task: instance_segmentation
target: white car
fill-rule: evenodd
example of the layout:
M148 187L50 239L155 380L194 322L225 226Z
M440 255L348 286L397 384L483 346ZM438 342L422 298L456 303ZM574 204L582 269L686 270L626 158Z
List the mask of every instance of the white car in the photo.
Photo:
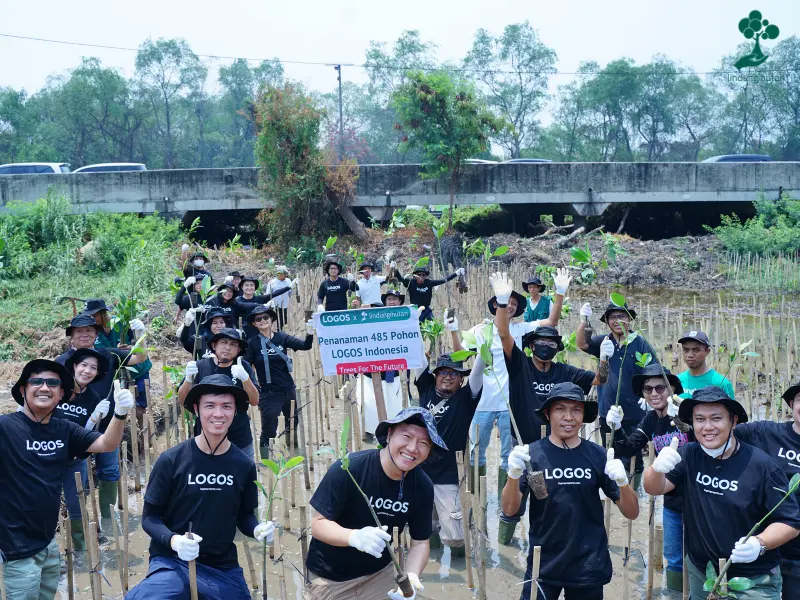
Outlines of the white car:
M30 163L13 163L0 165L0 175L31 174L55 174L70 173L69 163L58 163L32 162Z
M108 172L120 172L141 171L145 171L147 170L145 165L140 163L104 163L100 164L88 165L74 170L73 173L85 173Z

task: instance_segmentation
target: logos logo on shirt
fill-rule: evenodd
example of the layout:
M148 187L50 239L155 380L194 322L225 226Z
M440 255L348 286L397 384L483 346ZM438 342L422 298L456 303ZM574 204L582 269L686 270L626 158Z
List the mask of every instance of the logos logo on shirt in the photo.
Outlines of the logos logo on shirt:
M338 291L342 288L341 287L340 285L336 285L334 286L328 286L327 289L328 292L333 292Z
M800 453L794 450L786 450L782 447L778 451L778 456L787 460L788 461L797 461L800 457ZM800 465L792 465L795 466L800 466Z
M58 405L58 409L62 410L63 412L70 413L78 415L88 415L88 412L85 408L78 406L65 403Z
M223 485L232 486L234 482L232 475L213 474L201 474L203 473L194 475L189 474L188 479L188 485Z
M43 451L53 451L64 448L64 444L62 440L50 441L36 441L26 440L26 449L30 451L40 452Z
M714 477L698 472L696 476L696 482L700 483L700 485L704 486L706 492L719 495L725 495L721 493L706 488L709 486L715 489L721 490L738 491L738 481L734 480L733 481Z
M436 407L438 406L429 400L427 408L434 416L440 416L444 414L449 408L449 404L446 403L441 406Z
M546 479L563 480L570 480L591 479L592 475L592 468L567 468L563 469L559 468L554 468L551 473L550 469L545 469L544 473Z
M427 287L422 288L418 287L417 290L419 292L424 293L429 291L429 287L425 286Z
M554 384L552 383L548 383L544 384L534 381L533 383L534 391L538 394L548 394L550 390Z
M380 498L374 499L370 496L370 504L374 509L378 510L382 509L386 510L390 510L395 513L404 513L408 512L409 502L403 502L386 498Z

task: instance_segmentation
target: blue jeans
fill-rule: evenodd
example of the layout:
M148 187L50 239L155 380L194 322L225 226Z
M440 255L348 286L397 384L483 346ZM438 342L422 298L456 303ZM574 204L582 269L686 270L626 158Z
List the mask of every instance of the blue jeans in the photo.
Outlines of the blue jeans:
M161 600L190 600L190 592L188 568L187 563L179 559L156 556L150 559L147 577L126 595L126 600L151 600L157 598ZM251 596L243 575L242 569L238 566L230 569L217 569L196 562L198 595L199 600L250 600Z
M682 514L666 508L663 509L663 554L668 564L667 569L671 571L683 572L683 525Z
M147 401L147 396L146 387L149 387L150 378L148 374L134 381L136 389L136 400L135 402L137 407L145 408L148 406Z
M99 480L113 482L119 481L120 477L119 462L118 456L119 448L116 448L115 450L103 453L97 453L95 457L97 469L97 475Z
M509 411L480 411L475 413L471 426L470 439L476 440L475 424L479 426L478 456L479 466L486 466L486 452L489 444L495 421L500 431L501 449L501 468L507 471L507 460L512 448L512 444ZM475 445L471 442L470 449L470 464L474 465L473 454Z
M67 472L63 481L63 490L70 520L78 521L82 519L81 509L75 481L74 472L81 472L82 485L84 492L88 489L87 462L85 459L71 462L68 467Z
M800 561L784 558L781 565L782 583L782 598L787 599L800 598Z

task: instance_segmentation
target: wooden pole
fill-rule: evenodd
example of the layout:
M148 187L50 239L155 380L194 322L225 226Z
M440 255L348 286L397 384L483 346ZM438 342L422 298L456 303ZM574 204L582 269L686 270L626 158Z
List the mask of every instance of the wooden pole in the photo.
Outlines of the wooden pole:
M382 422L388 419L387 414L380 373L374 371L371 375L378 417L378 422Z
M288 456L293 456L295 453L295 445L297 424L296 409L296 400L292 399L290 403L290 414L289 447ZM290 475L291 501L291 506L292 508L296 507L296 482L295 471L293 470Z
M651 557L651 561L655 570L659 571L663 571L663 525L657 523L654 527L653 552ZM688 569L684 568L684 572L688 572Z
M306 458L303 462L303 472L305 489L310 491L311 487L310 477L311 459L306 443L305 422L303 414L305 409L304 406L306 397L302 390L300 390L300 407L298 411L297 418L298 420L297 427L299 438L299 452Z
M67 567L67 582L68 600L74 600L74 561L73 548L71 536L71 522L68 516L63 519L63 530L65 534L65 539L64 543ZM3 584L0 588L1 593L5 588Z
M121 479L122 487L122 507L123 513L122 517L123 537L123 561L124 559L123 570L124 577L123 586L123 593L127 592L129 588L129 517L128 494L128 478L127 461L123 460L122 465Z
M259 588L258 581L251 550L249 546L249 540L245 537L243 540L243 546L247 564L251 582L252 590L256 592Z
M84 536L87 541L87 555L90 569L94 567L94 557L92 554L92 547L87 540L91 537L97 538L96 530L90 530L90 524L81 474L77 470L74 474L76 487L76 491L80 506ZM96 600L95 579L92 575L90 579L92 599Z
M479 506L480 528L478 539L478 561L479 577L478 600L486 600L487 596L486 579L486 540L487 520L486 516L487 506L487 495L486 491L487 485L487 476L480 476L479 481L479 485L480 491L479 496Z
M456 457L459 480L459 489L461 504L463 521L466 525L465 530L465 548L467 579L467 588L474 589L474 585L472 567L471 516L472 512L471 507L471 498L467 483L467 479L466 475L469 464L462 451L456 451Z
M287 600L287 593L285 571L285 563L283 557L283 553L281 541L281 535L280 530L276 528L274 536L274 542L275 554L278 558L279 565L278 570L279 587L281 600Z
M114 537L116 557L121 589L124 589L123 560L122 552L120 547L119 538L119 531L114 506L110 505L112 520L112 526Z
M630 553L633 519L627 519L627 539L623 555L623 600L628 600L629 596L629 590L628 579L630 559ZM632 484L635 472L636 454L631 457L629 476Z
M723 597L727 596L728 590L728 584L727 575L723 575L723 577L719 589L720 595ZM727 559L722 558L718 560L718 564L719 572L721 572L724 566L727 561Z
M190 585L190 592L191 600L198 600L197 576L196 569L196 561L193 560L188 561L188 566ZM190 522L186 536L188 539L192 540L193 536L191 531L192 527L192 522Z
M652 558L654 553L655 508L656 496L649 495L648 530L648 550L647 573L647 584L645 600L652 600L652 594L654 575ZM649 464L652 465L654 460L655 454L653 442L648 442L648 454L650 458Z
M102 561L99 549L97 533L98 522L93 521L89 523L88 534L85 535L87 546L87 553L89 557L89 566L93 600L102 600L102 582L100 569Z
M170 407L168 397L168 379L167 372L163 369L168 365L162 354L162 394L163 416L165 437L166 449L168 449L172 446L171 439Z
M534 546L533 550L532 569L531 597L535 599L538 598L538 583L540 572L541 546Z
M303 567L303 574L305 579L308 579L307 557L308 553L308 533L309 535L307 512L307 506L304 501L299 507L300 517L300 524L301 528L300 535L301 555Z
M129 419L130 429L130 434L132 451L134 475L134 488L135 492L141 491L139 446L138 441L139 437L138 432L138 421L134 413L133 418Z

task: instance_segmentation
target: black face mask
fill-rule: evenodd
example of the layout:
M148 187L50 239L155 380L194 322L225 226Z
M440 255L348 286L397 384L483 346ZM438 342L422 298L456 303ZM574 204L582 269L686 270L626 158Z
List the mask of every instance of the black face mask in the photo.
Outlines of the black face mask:
M544 361L552 360L558 352L557 348L553 348L548 346L533 344L533 354L538 358Z

